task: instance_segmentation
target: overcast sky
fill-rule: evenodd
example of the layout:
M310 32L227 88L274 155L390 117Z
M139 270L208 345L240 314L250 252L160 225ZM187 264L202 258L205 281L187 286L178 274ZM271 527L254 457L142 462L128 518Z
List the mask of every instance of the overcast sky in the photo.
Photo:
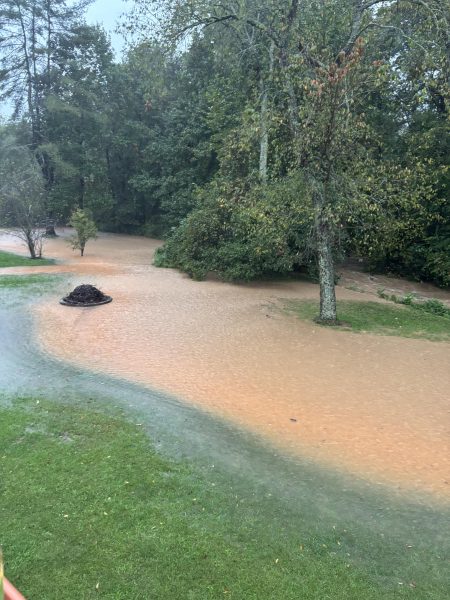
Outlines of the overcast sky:
M106 29L111 36L112 44L115 50L116 50L117 58L120 58L120 52L123 46L123 40L121 36L114 33L117 22L122 13L126 12L130 7L130 3L128 3L124 0L96 0L87 11L86 18L87 22L91 24L100 24Z

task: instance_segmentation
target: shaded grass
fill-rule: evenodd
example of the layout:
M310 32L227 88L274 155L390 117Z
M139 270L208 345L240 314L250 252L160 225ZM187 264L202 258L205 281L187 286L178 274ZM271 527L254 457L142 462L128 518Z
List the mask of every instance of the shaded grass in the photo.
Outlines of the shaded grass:
M418 310L414 307L389 305L379 302L339 301L338 306L338 319L350 326L352 332L368 332L383 335L397 336L413 338L423 338L438 341L450 341L450 321L448 317L435 314L431 314ZM301 319L312 320L319 314L319 305L314 301L305 301L285 301L286 310L295 314ZM337 330L349 330L338 326Z
M372 575L351 563L348 552L358 541L339 530L320 535L315 526L298 521L281 528L275 503L269 504L270 513L262 497L249 502L230 485L208 479L204 473L187 464L163 458L154 451L141 427L128 422L119 415L107 415L95 411L28 399L15 401L7 408L0 409L1 524L1 541L4 550L7 575L27 597L47 600L85 598L176 600L180 599L211 600L227 597L243 600L346 599L445 598L445 592L436 581L436 572L430 569L429 581L412 582L395 580L395 589L374 580L383 569L374 566ZM383 555L383 546L370 539L367 548ZM386 561L393 549L386 548Z
M28 258L11 253L2 251L0 251L0 268L7 267L30 266L40 266L51 265L55 263L55 261L50 259L34 259Z

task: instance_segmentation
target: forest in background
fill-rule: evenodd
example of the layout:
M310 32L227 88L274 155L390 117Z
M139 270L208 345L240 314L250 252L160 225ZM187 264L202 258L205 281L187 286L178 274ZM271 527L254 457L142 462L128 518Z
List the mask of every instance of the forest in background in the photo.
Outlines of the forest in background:
M90 212L101 230L166 238L166 242L156 259L158 264L177 267L200 279L213 270L227 280L248 280L270 274L306 269L323 279L335 276L328 266L347 255L363 259L369 268L392 272L446 286L450 285L450 206L448 199L450 27L447 0L263 0L175 0L136 0L121 27L131 40L121 62L115 61L107 34L100 27L87 25L83 18L90 1L74 3L63 0L0 0L0 97L14 104L14 115L0 126L0 196L5 207L26 197L35 221L67 223L77 207ZM3 224L10 225L21 216L4 209Z

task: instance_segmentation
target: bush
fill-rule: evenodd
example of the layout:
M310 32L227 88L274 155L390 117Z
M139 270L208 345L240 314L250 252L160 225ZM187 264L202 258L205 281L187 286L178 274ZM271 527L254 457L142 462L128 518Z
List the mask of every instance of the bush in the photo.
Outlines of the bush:
M426 312L441 316L450 317L450 308L438 300L434 299L430 299L421 304L416 304L415 307L423 310Z
M425 301L418 301L414 294L408 294L403 297L399 297L394 294L386 294L382 288L377 292L379 297L397 304L401 304L429 313L439 316L450 317L450 307L436 299L429 299Z
M195 279L202 279L211 271L218 273L223 279L247 281L269 274L290 272L297 266L306 262L310 252L310 243L313 218L310 198L301 180L297 178L291 178L264 186L257 185L252 190L245 193L235 189L227 189L226 185L213 184L198 193L198 206L173 232L164 247L156 253L155 265L179 268Z

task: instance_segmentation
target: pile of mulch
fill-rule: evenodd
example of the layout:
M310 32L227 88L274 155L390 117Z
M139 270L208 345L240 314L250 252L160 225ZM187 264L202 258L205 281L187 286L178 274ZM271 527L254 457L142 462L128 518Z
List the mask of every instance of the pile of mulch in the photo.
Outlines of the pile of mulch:
M108 303L112 301L111 297L106 295L94 286L87 284L83 284L78 286L69 294L61 300L61 304L72 306L94 306Z

